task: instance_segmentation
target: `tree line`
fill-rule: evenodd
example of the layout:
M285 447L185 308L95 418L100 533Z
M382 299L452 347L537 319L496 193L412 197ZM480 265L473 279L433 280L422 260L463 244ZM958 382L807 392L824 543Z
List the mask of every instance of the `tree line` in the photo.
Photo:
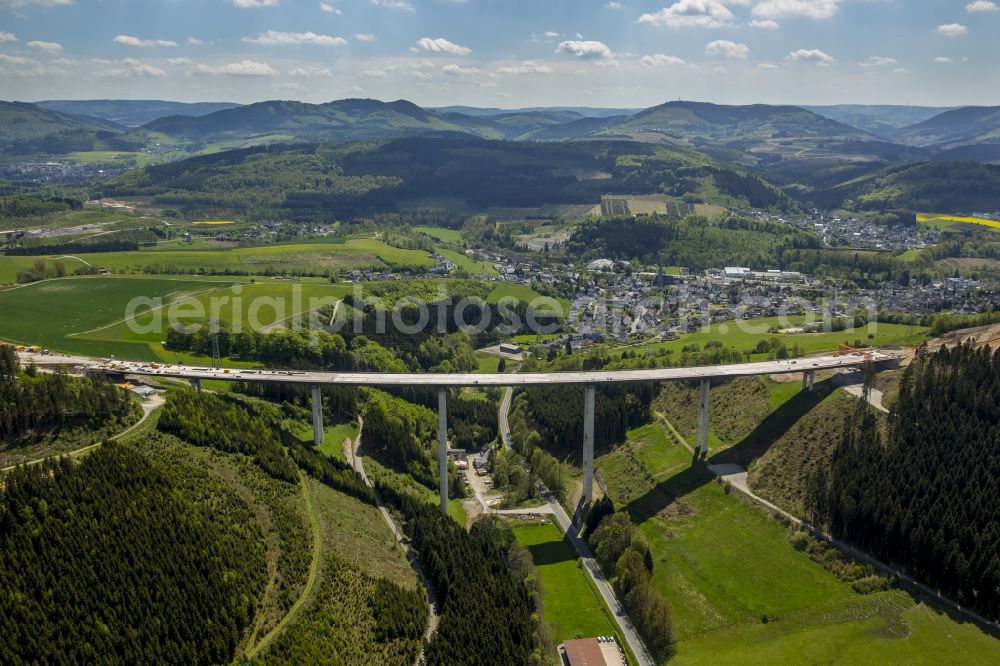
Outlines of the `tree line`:
M125 420L134 410L129 394L107 381L89 378L70 378L63 368L54 373L23 374L13 346L0 344L0 441L22 443L56 429L76 425L99 426L110 420Z

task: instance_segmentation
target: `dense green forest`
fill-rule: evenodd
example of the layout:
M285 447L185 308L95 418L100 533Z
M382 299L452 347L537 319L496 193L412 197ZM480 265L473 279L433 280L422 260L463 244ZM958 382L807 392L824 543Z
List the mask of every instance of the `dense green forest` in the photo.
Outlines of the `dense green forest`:
M87 378L70 378L64 370L54 373L22 374L14 348L8 345L0 345L0 441L17 444L61 428L78 425L98 426L110 420L124 420L133 412L133 404L128 394L109 382Z
M513 537L504 539L500 528L491 521L478 521L468 532L435 507L383 487L379 491L404 514L406 530L441 603L441 619L437 630L426 647L425 658L429 666L516 664L529 664L542 662L541 652L536 645L536 612L529 587L503 561L503 546L513 541Z
M967 345L931 353L922 348L901 379L898 398L888 420L887 434L883 437L866 402L862 400L829 464L810 480L806 503L814 519L829 530L888 562L901 564L918 578L995 621L1000 615L1000 488L995 480L1000 476L1000 353Z
M253 617L257 595L263 591L265 568L259 533L239 528L224 513L214 516L197 508L138 453L121 445L108 444L79 464L66 461L16 470L5 478L0 499L0 661L5 664L156 663L216 664L231 661L243 631Z

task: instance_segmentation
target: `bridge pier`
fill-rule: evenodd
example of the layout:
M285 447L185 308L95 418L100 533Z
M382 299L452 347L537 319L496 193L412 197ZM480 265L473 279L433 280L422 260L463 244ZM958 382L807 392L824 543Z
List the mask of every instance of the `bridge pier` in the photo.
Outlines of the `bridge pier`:
M711 379L702 379L700 384L699 407L699 411L697 424L696 447L695 454L697 458L703 459L707 457L709 446L709 411Z
M313 434L313 444L318 447L324 443L324 428L322 408L322 402L321 387L314 384L311 388L312 416Z
M201 382L200 378L191 378L190 381L191 388L196 392L201 393Z
M448 508L448 455L447 432L447 388L438 388L439 445L439 483L440 501L441 509L446 515Z
M815 383L815 371L811 370L803 373L802 384L802 391L813 391Z
M595 391L595 385L589 383L585 388L584 421L583 462L584 483L583 494L583 506L584 510L580 515L582 520L592 502L593 494L594 435Z

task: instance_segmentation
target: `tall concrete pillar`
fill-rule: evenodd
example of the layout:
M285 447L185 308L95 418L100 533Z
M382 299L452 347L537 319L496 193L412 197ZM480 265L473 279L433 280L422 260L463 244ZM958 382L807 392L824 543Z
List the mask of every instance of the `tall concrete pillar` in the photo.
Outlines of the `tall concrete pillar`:
M448 505L448 464L447 423L447 388L438 388L439 436L439 465L440 503L442 511L447 513Z
M322 402L321 387L315 384L311 389L313 436L313 441L315 446L321 446L324 442L324 428L322 408Z
M814 390L815 380L815 370L813 370L808 373L808 391L812 392Z
M700 385L699 412L697 424L696 451L696 455L701 458L707 457L709 445L709 407L711 379L702 379Z
M802 377L802 391L804 391L808 390L809 373L807 372L803 372Z
M201 382L200 378L192 378L188 381L190 381L191 388L196 392L201 393Z
M594 436L595 402L595 385L586 385L585 390L584 420L583 465L584 480L583 501L585 507L589 507L592 501L593 495Z

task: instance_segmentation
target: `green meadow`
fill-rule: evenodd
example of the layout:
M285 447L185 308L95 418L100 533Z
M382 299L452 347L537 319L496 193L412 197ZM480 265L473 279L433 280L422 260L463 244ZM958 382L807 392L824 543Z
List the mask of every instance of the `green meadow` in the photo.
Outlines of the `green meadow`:
M955 618L900 589L862 595L787 542L788 528L760 509L727 492L704 467L691 467L691 455L660 422L630 431L627 442L596 461L617 508L624 510L641 529L651 547L654 561L653 583L671 604L677 640L676 653L669 664L772 664L795 663L853 664L988 664L1000 661L1000 642L972 623Z
M534 521L511 524L518 543L528 548L541 579L544 618L553 629L555 641L561 642L569 639L611 635L616 634L616 629L609 619L607 607L578 563L576 552L556 526L547 520L543 522Z
M14 284L18 272L32 267L39 259L51 267L57 260L64 264L67 274L89 266L111 269L117 273L127 272L182 273L190 274L230 272L251 275L277 274L281 273L327 275L342 271L366 268L425 268L435 264L427 252L392 247L377 239L364 238L335 241L319 239L315 242L296 242L253 247L225 248L216 243L202 242L187 244L180 242L165 242L152 248L131 252L99 253L83 253L65 257L54 255L39 257L0 257L0 283Z

